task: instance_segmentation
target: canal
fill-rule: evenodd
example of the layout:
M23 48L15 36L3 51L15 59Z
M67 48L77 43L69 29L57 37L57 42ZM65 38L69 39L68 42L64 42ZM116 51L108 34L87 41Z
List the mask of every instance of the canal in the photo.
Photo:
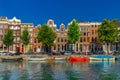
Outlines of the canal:
M32 61L29 61L25 62L1 62L0 65L0 80L120 80L120 61L114 62L96 62L80 63L71 63L64 61L56 61L44 62L46 61L38 62Z

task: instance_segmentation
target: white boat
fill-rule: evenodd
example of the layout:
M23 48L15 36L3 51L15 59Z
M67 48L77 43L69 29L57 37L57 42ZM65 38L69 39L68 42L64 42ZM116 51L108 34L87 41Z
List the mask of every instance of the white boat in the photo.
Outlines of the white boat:
M66 58L56 57L53 59L56 61L66 60Z
M111 56L91 56L88 58L92 61L115 61L117 59L115 57Z
M27 60L32 61L45 61L47 59L43 57L33 56L32 56L27 58L29 59Z

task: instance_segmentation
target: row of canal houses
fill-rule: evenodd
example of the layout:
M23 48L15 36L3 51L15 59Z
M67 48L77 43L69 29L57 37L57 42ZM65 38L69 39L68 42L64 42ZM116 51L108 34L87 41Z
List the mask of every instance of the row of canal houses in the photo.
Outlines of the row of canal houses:
M43 51L42 43L39 43L36 37L37 37L38 31L41 26L41 25L34 26L34 24L32 23L24 23L19 19L18 19L15 17L11 18L13 19L8 19L8 17L1 16L0 19L0 50L5 50L8 48L3 44L2 40L8 28L9 28L13 30L14 40L13 44L10 47L10 51L16 51L16 48L19 48L21 52L23 48L24 50L24 46L20 41L20 36L24 28L24 27L28 27L28 29L30 36L31 36L29 45L26 48L26 52L30 50L32 50L34 52L38 52ZM98 27L101 23L99 22L78 22L78 24L80 32L82 32L83 35L80 37L79 38L77 42L76 43L74 48L75 52L95 52L101 50L106 51L107 49L106 50L106 46L105 44L101 45L97 43L98 35L97 33ZM58 26L54 23L54 20L50 19L46 24L51 28L52 28L53 31L56 32L57 36L54 42L54 46L52 46L52 50L56 50L57 52L59 46L60 50L61 51L65 51L69 49L69 47L67 41L67 35L68 27L63 24L60 25L58 30ZM120 51L120 40L115 40L117 41L113 43L113 44L109 46L109 50L111 51L115 50L116 51ZM120 27L120 24L118 24L119 25Z

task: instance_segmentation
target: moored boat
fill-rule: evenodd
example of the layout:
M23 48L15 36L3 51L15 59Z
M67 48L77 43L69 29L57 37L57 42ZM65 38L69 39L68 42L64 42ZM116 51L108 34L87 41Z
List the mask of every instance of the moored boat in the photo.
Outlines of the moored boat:
M88 56L79 56L81 57L74 56L70 56L69 59L70 62L88 62L89 59Z
M23 58L22 57L16 58L15 58L11 57L13 58L1 58L2 61L23 61Z
M92 61L115 61L117 59L113 56L101 55L97 56L91 56L88 58Z
M32 56L27 59L30 61L43 61L47 59L43 57L34 56Z
M66 58L64 57L55 57L54 60L57 61L62 60L66 60Z

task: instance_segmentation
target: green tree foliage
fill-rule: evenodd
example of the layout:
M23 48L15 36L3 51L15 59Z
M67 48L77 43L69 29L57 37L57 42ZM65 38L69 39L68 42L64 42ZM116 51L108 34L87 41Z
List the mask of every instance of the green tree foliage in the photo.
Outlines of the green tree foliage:
M13 44L14 37L13 36L13 31L10 29L9 28L3 38L3 44L5 44L8 48L8 53L9 51L9 46Z
M118 35L120 32L118 29L118 26L115 24L119 21L117 20L111 20L111 21L107 19L104 19L101 25L99 26L98 31L98 39L100 42L104 42L107 43L107 53L109 53L108 46L108 44L114 42L116 39L117 41Z
M30 37L29 32L27 27L25 27L24 30L23 29L20 39L21 37L21 41L25 46L25 47L29 44L30 40Z
M79 30L78 24L77 24L76 20L73 20L71 24L69 25L68 30L68 43L71 44L75 44L78 40L81 35L82 35Z
M54 43L54 41L56 37L56 33L54 32L53 31L50 27L45 24L39 29L37 37L38 38L38 42L41 42L43 46L48 47L52 46Z

